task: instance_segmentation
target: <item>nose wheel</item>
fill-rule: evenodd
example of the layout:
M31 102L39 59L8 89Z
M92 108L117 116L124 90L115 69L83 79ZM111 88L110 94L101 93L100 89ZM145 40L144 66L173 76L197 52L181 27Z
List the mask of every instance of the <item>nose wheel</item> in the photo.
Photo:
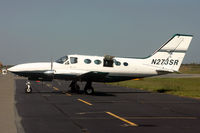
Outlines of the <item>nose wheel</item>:
M27 81L26 84L25 93L31 93L32 91L31 85L30 81Z

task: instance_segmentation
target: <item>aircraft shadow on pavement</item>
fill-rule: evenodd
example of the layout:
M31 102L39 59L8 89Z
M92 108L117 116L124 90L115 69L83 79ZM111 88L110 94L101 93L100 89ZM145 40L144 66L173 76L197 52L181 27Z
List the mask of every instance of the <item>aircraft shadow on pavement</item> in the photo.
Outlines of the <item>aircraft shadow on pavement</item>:
M39 86L38 86L34 84L33 83L32 89L33 87L33 90L31 94L55 94L62 95L68 93L72 94L73 95L85 95L84 90L81 90L77 93L73 93L69 90L45 90L45 85ZM115 94L133 94L142 93L140 94L145 93L151 93L153 92L143 91L137 91L139 90L131 91L126 91L128 90L124 91L97 91L99 90L95 91L93 95L90 96L113 96L113 97L117 95ZM18 79L15 81L16 85L16 92L25 93L24 91L25 85L25 80L19 79Z
M68 93L72 95L87 95L83 92L85 91L80 90L82 91L80 91L77 93L73 93L70 91L34 91L30 94L55 94L62 95ZM105 92L101 92L95 91L97 92L93 92L95 93L89 96L117 96L110 93Z

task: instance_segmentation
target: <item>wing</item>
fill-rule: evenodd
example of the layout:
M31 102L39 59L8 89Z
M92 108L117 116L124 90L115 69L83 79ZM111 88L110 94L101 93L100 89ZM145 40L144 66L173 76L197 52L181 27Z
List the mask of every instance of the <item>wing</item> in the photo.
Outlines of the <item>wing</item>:
M78 78L77 76L78 80L85 81L103 81L106 77L107 79L107 77L109 73L103 72L91 71L89 72L88 72L78 76Z

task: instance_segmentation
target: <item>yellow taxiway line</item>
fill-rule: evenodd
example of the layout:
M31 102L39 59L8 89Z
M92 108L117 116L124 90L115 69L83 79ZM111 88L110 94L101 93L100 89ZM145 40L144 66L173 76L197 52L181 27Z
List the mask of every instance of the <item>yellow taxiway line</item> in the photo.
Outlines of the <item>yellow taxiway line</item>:
M46 84L47 87L51 87L51 85L50 84Z
M91 106L92 104L81 99L76 99L86 104Z
M59 89L55 87L52 88L57 91L59 90Z
M73 96L69 93L66 93L67 96Z
M114 114L110 112L105 112L108 114L116 118L129 124L132 126L138 126L138 125L123 118Z

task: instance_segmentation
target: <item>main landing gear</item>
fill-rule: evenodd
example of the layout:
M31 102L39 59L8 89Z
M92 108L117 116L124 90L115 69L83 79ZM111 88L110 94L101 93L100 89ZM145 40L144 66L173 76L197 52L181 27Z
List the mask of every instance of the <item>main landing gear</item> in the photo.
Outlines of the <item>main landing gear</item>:
M92 82L88 81L85 86L84 89L85 94L90 95L92 95L94 92L94 88L92 86ZM72 81L70 85L71 91L73 93L79 93L80 91L80 87L77 83L77 81Z
M26 81L26 84L25 93L31 93L32 91L31 85L30 81Z
M84 88L84 90L85 94L90 95L92 95L94 92L94 88L92 86L92 82L87 82Z
M80 87L77 83L77 81L72 81L69 87L71 88L71 92L74 93L79 93L80 91Z

